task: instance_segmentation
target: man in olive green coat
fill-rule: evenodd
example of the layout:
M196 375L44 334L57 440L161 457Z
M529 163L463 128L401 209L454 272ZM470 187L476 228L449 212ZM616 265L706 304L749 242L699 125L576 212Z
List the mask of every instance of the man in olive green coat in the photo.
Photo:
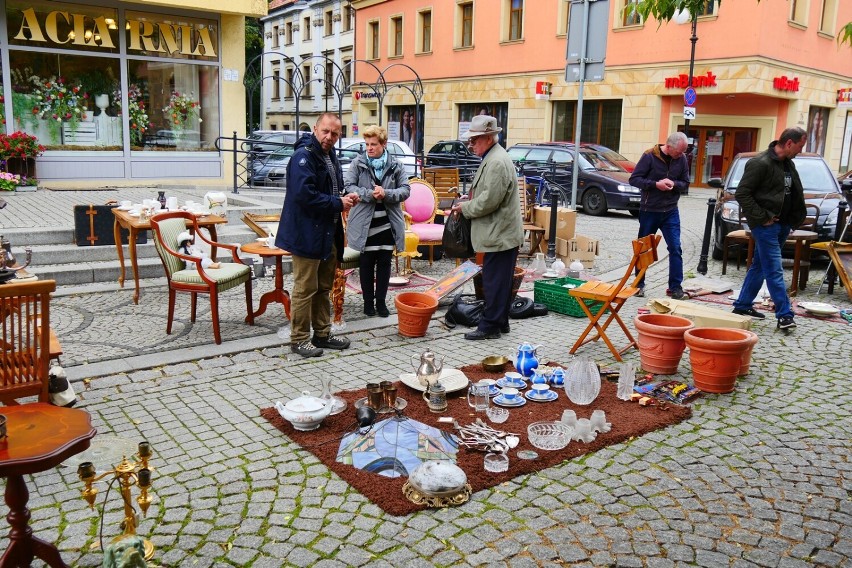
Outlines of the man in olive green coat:
M508 316L512 300L511 292L519 246L523 243L523 230L517 184L517 173L507 152L498 143L498 133L502 131L494 117L483 115L473 117L469 130L460 139L467 140L472 151L483 158L472 183L469 200L454 206L453 210L459 210L465 218L471 219L471 240L475 251L484 253L483 268L483 290L485 298L485 308L477 329L465 334L465 340L495 339L510 331Z

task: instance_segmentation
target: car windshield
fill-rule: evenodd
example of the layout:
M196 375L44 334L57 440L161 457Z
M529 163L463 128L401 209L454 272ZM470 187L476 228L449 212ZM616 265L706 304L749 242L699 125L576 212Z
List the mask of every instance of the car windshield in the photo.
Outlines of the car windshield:
M584 150L581 155L588 163L588 167L583 163L583 169L594 169L600 171L625 171L625 170L610 160L606 153L595 151Z
M290 145L286 145L278 148L267 157L266 162L285 161L291 157L294 154L295 150L294 146Z
M805 192L815 193L827 193L836 192L836 182L822 159L806 157L798 157L793 159ZM737 159L734 165L726 189L735 191L739 184L743 175L747 159Z

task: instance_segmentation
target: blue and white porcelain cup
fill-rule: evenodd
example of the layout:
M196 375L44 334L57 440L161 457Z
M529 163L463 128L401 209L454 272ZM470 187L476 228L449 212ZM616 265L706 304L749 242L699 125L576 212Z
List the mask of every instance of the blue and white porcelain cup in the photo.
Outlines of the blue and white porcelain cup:
M542 399L547 397L550 389L549 385L542 383L537 383L532 385L532 397Z
M516 385L520 385L523 381L523 375L517 372L505 372L505 382L511 384Z
M509 387L505 387L501 389L502 398L505 402L509 403L513 403L519 400L519 393L518 389Z

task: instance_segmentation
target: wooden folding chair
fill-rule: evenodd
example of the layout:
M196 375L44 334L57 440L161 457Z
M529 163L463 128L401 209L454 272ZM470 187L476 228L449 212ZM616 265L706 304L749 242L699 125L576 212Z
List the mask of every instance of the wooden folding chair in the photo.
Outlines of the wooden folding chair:
M589 320L588 325L572 347L569 353L574 354L582 345L602 338L618 362L622 361L621 354L636 345L636 341L618 314L619 311L627 299L635 295L639 290L638 285L648 268L658 259L657 248L662 236L653 234L632 241L633 256L624 275L617 284L594 281L589 281L576 288L569 290L570 296L574 297ZM630 342L619 351L605 333L612 320L617 322ZM586 299L601 304L596 314L593 314L590 307L585 304ZM601 326L600 320L607 311L609 315ZM594 336L588 337L592 330L597 331ZM628 281L632 276L636 273L631 283L627 285Z
M852 244L832 241L828 243L827 251L830 258L850 299L852 299Z

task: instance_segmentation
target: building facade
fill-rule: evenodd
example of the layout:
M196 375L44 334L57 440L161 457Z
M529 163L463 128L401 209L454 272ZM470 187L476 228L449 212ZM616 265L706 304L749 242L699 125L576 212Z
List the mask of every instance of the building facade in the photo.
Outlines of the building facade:
M272 130L310 130L321 112L333 112L341 114L345 136L352 131L351 95L346 88L351 82L355 32L354 11L347 0L273 0L269 6L269 15L263 19L264 49L262 60L261 102L262 106L261 119L262 128Z
M375 62L379 68L393 61L410 65L424 82L423 145L426 149L439 140L459 137L474 114L482 112L496 116L504 129L501 143L574 140L579 83L566 81L566 52L571 0L436 0L428 4L415 0L355 0L357 27L356 58ZM709 178L723 175L735 153L765 148L786 126L798 125L813 131L809 150L823 154L832 168L839 172L851 168L852 113L840 97L852 84L852 46L836 44L836 32L852 18L852 3L826 0L778 4L751 2L708 2L698 21L693 85L698 95L688 134L695 142L692 158L693 184L703 187ZM581 139L609 146L636 161L644 150L684 126L684 96L689 68L691 26L642 20L629 6L635 0L610 0L604 80L584 83ZM404 95L389 93L384 102L386 121L407 104ZM366 118L362 100L357 115Z
M6 132L23 131L36 135L48 151L38 159L38 179L59 184L101 183L134 184L178 179L205 184L221 185L231 178L230 160L216 149L217 137L245 132L244 45L245 16L265 16L267 3L257 0L178 0L166 3L136 2L71 2L0 0L0 46L2 50L2 109Z

